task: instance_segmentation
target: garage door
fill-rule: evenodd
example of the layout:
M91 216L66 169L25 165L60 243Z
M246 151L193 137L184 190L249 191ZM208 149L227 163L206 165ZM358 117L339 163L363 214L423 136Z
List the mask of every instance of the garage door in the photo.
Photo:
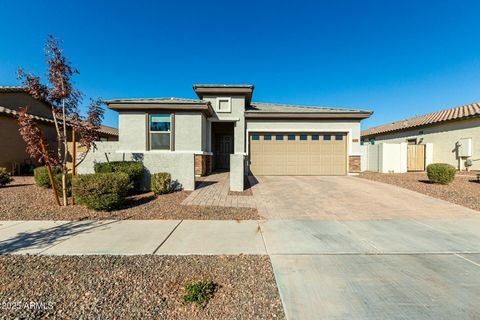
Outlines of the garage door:
M345 133L310 133L251 133L249 138L250 142L250 171L255 175L345 175L347 164L347 137Z

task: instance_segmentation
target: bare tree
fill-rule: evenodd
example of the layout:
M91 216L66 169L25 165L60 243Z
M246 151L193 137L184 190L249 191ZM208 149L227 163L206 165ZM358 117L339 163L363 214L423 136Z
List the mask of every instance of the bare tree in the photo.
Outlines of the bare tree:
M66 176L68 172L67 165L69 152L67 132L69 128L80 135L79 144L85 148L84 157L88 151L95 147L95 141L98 137L97 131L103 118L103 102L99 99L90 102L86 118L81 117L79 107L82 101L83 95L80 91L74 88L72 77L80 73L71 64L63 54L63 50L60 47L60 41L49 35L45 47L48 84L42 84L40 77L18 68L18 77L23 83L27 90L34 98L46 101L50 105L57 138L56 155L57 163L61 166L62 178L62 190L63 206L68 204L67 195ZM38 157L38 153L33 145L44 143L40 130L40 139L33 139L27 136L39 133L36 129L27 129L22 136L27 144L27 151L31 157Z

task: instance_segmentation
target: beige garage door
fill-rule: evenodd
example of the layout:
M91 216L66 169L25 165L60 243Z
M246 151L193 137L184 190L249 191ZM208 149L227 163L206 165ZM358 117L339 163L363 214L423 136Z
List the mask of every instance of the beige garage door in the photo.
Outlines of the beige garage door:
M250 171L255 175L345 175L347 163L347 136L343 133L251 133L249 138L250 144Z

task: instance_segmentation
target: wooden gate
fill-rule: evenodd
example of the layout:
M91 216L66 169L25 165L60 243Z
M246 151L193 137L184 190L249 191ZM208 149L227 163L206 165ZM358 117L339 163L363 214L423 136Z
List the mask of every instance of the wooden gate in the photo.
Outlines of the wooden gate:
M407 170L410 171L425 171L425 145L419 144L421 145L415 145L411 144L413 145L407 145Z

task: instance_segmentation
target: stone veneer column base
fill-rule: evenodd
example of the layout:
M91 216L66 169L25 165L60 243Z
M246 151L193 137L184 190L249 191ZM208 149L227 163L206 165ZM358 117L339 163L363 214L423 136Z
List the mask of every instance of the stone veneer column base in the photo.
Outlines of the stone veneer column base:
M361 171L361 156L349 156L349 173L360 173Z
M208 155L198 154L199 155L195 155L195 175L200 176L209 175L212 171L212 155Z

